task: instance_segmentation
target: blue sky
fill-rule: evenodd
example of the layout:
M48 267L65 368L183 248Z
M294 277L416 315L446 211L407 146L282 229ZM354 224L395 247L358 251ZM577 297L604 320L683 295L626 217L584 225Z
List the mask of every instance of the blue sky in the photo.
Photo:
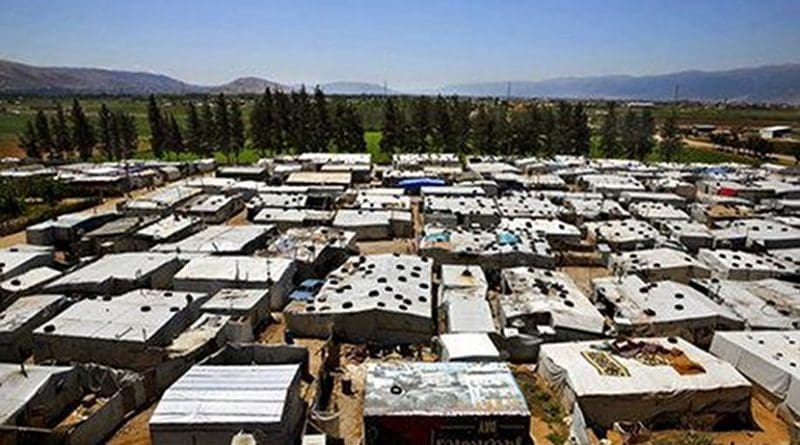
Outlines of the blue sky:
M200 85L220 83L248 74L288 83L309 83L350 80L383 83L400 90L435 88L446 84L478 81L533 80L556 77L613 74L655 74L687 69L719 69L800 61L800 0L528 0L428 0L369 1L347 0L240 1L118 0L0 1L0 57L39 65L88 66L161 72Z

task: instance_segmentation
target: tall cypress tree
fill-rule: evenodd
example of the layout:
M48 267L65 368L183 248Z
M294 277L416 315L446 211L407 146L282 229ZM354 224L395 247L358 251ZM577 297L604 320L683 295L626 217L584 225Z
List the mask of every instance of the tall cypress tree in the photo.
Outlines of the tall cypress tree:
M623 116L622 122L620 126L620 154L627 158L633 159L637 157L637 143L639 134L639 126L640 120L634 111L630 108L628 108Z
M316 86L314 90L312 106L313 109L311 113L312 119L310 126L310 147L313 151L322 152L328 151L330 147L330 138L331 126L327 100L324 93L320 87Z
M135 118L130 114L123 111L114 114L114 121L116 124L119 140L115 142L117 144L118 158L126 160L132 158L136 152L138 147L138 139ZM166 147L166 140L164 144Z
M54 142L54 146L53 157L57 159L63 159L68 158L72 150L70 131L63 108L60 103L56 103L56 113L52 120L51 126Z
M308 152L310 147L309 102L309 98L304 86L301 86L300 90L291 92L291 117L289 129L290 143L297 153L301 153Z
M119 160L123 158L122 147L122 134L123 130L121 126L125 123L120 118L120 112L111 113L110 124L110 151L112 154L112 159Z
M96 142L94 131L78 100L74 98L71 110L72 132L72 144L78 152L79 156L82 161L86 161L91 158L93 149Z
M230 162L231 150L231 133L229 111L228 106L228 102L224 94L220 93L217 97L215 107L215 128L217 149L223 152L228 162Z
M645 160L652 150L654 145L654 140L653 136L655 131L655 123L651 111L646 107L642 112L639 118L639 122L637 126L636 150L636 157L640 160Z
M164 118L154 95L150 94L148 101L148 119L151 135L151 148L155 157L161 159L167 149L166 144L166 128Z
M347 133L349 140L348 145L349 149L355 152L366 152L367 148L366 141L364 137L364 129L361 117L353 104L349 104L346 108L347 112L346 113L347 118L346 123L347 129Z
M52 155L55 146L47 117L43 110L39 110L35 117L35 133L37 136L40 151L44 154Z
M290 139L289 134L291 130L293 115L292 102L287 94L283 91L277 90L274 96L275 107L273 116L275 117L273 124L273 128L272 135L274 143L274 147L277 153L284 153L288 151L290 144Z
M263 95L256 98L250 111L249 119L250 123L250 133L251 143L253 147L262 157L266 157L269 144L269 133L268 122L264 105L264 100Z
M184 149L200 155L202 154L202 143L201 141L203 137L202 126L197 109L194 103L190 101L187 106L187 123Z
M469 152L470 123L470 115L472 108L469 102L465 100L460 100L456 95L450 99L451 119L453 130L453 137L448 146L448 152L463 154Z
M619 143L619 131L616 110L616 103L611 101L606 104L606 112L600 132L600 148L604 156L609 157L616 157L620 156Z
M542 120L540 131L541 151L544 156L551 157L555 154L555 141L556 137L555 133L557 130L555 114L552 107L548 106L543 106L541 110L541 122Z
M36 159L41 158L42 153L41 152L38 138L33 121L29 119L26 124L25 130L20 134L18 136L18 143L25 151L27 157Z
M677 117L674 108L668 115L661 129L661 135L660 152L662 160L667 161L672 161L676 160L679 153L683 146L682 140L677 123Z
M176 158L179 158L180 154L184 152L185 148L184 140L181 129L174 115L169 115L169 124L168 126L169 130L168 135L169 145L174 153L176 154Z
M526 143L528 139L527 131L530 129L527 120L527 114L522 110L516 109L512 109L509 114L508 119L508 144L510 153L514 155L524 156L527 152Z
M383 113L382 137L380 143L381 150L390 155L402 150L403 146L402 135L402 126L403 128L402 115L398 109L394 98L389 97L384 101Z
M491 110L491 118L494 123L494 125L496 136L496 141L494 145L495 152L506 155L511 155L510 132L508 118L508 105L505 101L499 103L495 103Z
M280 144L279 136L280 130L280 124L276 115L274 94L270 89L266 89L262 97L262 114L264 130L264 151L275 151Z
M529 132L530 142L528 154L532 155L540 155L544 153L546 142L546 136L544 133L544 120L541 107L536 103L532 103L527 112L528 116L527 121L530 128Z
M335 124L333 134L333 143L338 152L362 152L366 151L366 142L364 138L364 131L360 116L351 104L344 102L338 102L335 108Z
M537 104L526 104L520 108L514 109L510 112L509 127L509 135L512 154L522 156L533 156L537 155L540 149L539 143L540 135L540 122L538 108Z
M497 154L497 145L498 137L495 120L491 111L488 105L479 106L472 125L472 142L474 150L480 153Z
M588 118L583 103L578 102L573 108L572 113L572 124L574 135L574 154L581 156L589 157L591 149L591 130L589 126Z
M440 95L434 100L431 113L432 125L432 144L434 149L440 152L445 151L452 143L454 137L453 130L453 126L450 108L447 101Z
M244 148L246 140L244 123L240 105L238 99L234 98L231 102L230 111L230 145L236 162L238 163L240 153Z
M113 115L107 107L105 103L103 103L99 112L99 124L98 122L100 141L102 150L105 154L108 160L114 160L114 150L112 137Z
M209 100L205 100L202 107L201 122L202 133L201 144L201 150L204 156L212 156L217 147L217 136L215 119L213 111Z
M574 142L575 144L574 129L572 123L572 107L567 101L559 101L556 107L555 118L555 129L553 133L553 138L551 150L556 154L570 154L574 153Z
M421 96L412 101L411 113L409 143L411 146L411 151L419 153L428 151L429 145L428 137L430 133L430 105L427 97Z

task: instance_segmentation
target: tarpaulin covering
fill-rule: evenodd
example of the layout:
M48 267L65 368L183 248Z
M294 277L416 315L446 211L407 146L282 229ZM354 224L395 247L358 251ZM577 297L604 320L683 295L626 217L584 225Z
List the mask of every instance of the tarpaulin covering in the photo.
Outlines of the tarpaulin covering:
M443 186L447 184L444 180L432 178L413 178L409 179L401 180L397 185L405 189L418 189L424 186Z
M784 407L789 409L795 415L800 415L800 350L797 346L800 342L800 331L760 331L716 332L709 351L735 366L737 370L778 399L783 401Z
M683 352L690 360L703 368L704 372L681 374L670 364L659 364L647 363L639 358L613 354L613 359L627 371L618 375L604 375L584 357L583 352L595 351L606 342L598 341L545 344L540 349L538 372L554 389L567 409L571 409L574 403L578 403L588 425L608 429L617 421L634 421L664 423L695 413L738 414L745 416L749 410L751 384L729 364L678 338L649 338L636 340L657 344L668 349L677 349Z

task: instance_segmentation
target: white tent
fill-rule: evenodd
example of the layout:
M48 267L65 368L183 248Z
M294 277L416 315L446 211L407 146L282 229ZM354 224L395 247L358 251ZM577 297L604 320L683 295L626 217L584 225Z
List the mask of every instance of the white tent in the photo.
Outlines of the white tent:
M729 364L677 337L636 339L625 346L628 353L622 354L613 351L609 341L593 341L546 344L541 346L537 371L553 388L567 409L579 408L590 426L608 429L617 421L636 421L670 425L684 416L694 414L749 415L751 384Z
M780 401L780 413L795 416L800 415L800 347L800 331L756 331L716 332L710 350L714 354L733 365L740 372Z

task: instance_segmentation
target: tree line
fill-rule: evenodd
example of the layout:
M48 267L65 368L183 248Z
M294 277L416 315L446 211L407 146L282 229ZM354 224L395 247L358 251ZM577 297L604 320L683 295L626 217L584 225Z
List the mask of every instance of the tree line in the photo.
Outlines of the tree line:
M240 99L229 99L221 92L213 101L205 100L199 106L192 102L186 105L186 129L181 128L174 116L164 114L153 96L148 99L148 120L151 132L151 145L155 156L161 158L168 152L182 153L185 149L204 156L210 156L217 151L222 152L228 160L238 161L239 156L247 143L262 156L290 153L329 151L366 151L364 131L360 116L352 105L345 101L338 101L333 107L320 88L315 89L312 97L304 88L288 93L281 90L266 89L263 94L255 98L248 118L250 131L246 130Z
M182 128L174 114L163 112L155 97L151 95L148 100L147 114L151 137L150 144L154 157L163 158L171 152L177 155L188 151L200 156L213 156L215 151L223 152L229 162L232 158L237 160L245 145L245 131L240 100L235 98L231 99L220 93L216 98L204 100L199 106L190 101L186 106L186 127Z
M453 152L462 154L479 153L527 156L561 154L589 155L591 144L591 132L586 111L582 103L559 102L554 105L534 103L514 103L503 101L475 102L454 97L448 98L438 97L419 97L409 101L399 101L393 98L386 98L383 114L381 149L386 153L410 152Z
M19 136L19 145L25 150L27 157L60 161L76 156L85 161L90 160L98 143L101 150L109 160L127 159L134 154L138 146L138 139L135 119L130 113L123 111L112 111L103 103L98 116L96 127L91 123L78 99L74 99L68 116L60 103L55 103L55 113L49 117L43 110L38 110L34 117L26 122L25 129Z
M619 113L617 103L612 101L606 104L602 124L599 130L599 150L605 158L624 158L644 160L652 151L654 147L655 121L649 108L639 110L629 107L623 113Z
M367 151L362 120L354 106L348 100L340 99L331 104L319 86L314 89L313 95L309 95L304 87L301 88L288 94L281 90L268 89L259 97L255 99L250 115L250 134L253 148L262 155L287 153L293 150L298 153L311 152L360 152Z
M547 103L525 101L473 100L454 97L422 97L382 98L380 129L382 133L380 148L385 153L444 152L528 156L550 156L558 154L644 159L656 148L656 125L650 109L623 108L611 101L591 120L584 103L562 101ZM249 115L244 115L245 98L224 95L188 100L184 103L185 115L180 119L172 112L164 111L156 96L148 96L147 111L151 149L154 156L160 158L187 153L208 157L220 151L229 161L238 161L244 148L252 148L262 156L309 152L362 152L367 150L362 116L354 99L329 98L317 87L312 94L302 88L289 92L270 88L251 100ZM131 158L138 147L136 124L132 115L124 111L112 111L103 103L94 124L88 117L76 98L68 113L57 103L51 117L39 110L20 136L20 144L30 157L62 160L77 154L80 159L89 160L97 147L110 160ZM662 125L659 152L663 160L675 160L683 144L673 112Z

